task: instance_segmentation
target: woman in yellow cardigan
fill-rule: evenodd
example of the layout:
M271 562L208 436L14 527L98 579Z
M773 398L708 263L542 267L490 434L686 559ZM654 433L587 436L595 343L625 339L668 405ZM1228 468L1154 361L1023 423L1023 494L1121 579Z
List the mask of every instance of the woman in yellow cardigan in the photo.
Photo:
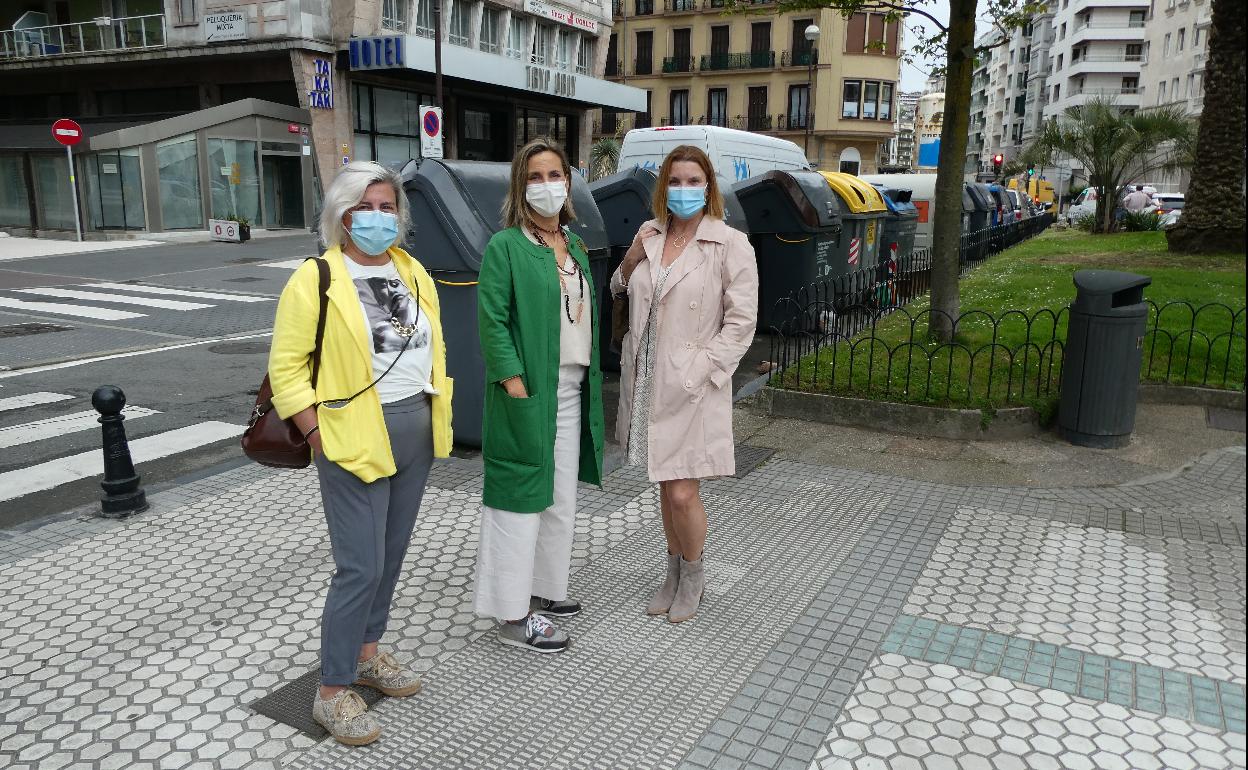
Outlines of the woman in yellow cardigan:
M319 314L318 266L309 260L294 273L279 300L269 364L274 406L281 417L291 419L307 437L314 455L336 569L326 599L321 628L321 687L312 704L312 716L340 742L350 745L368 744L380 737L380 728L361 698L346 686L354 682L400 698L420 690L419 678L390 654L377 649L387 623L391 601L434 457L450 455L452 381L446 376L445 353L435 284L421 265L397 245L410 217L398 175L373 162L356 162L344 166L325 195L320 226L330 275L322 352L315 390L311 383L311 360Z

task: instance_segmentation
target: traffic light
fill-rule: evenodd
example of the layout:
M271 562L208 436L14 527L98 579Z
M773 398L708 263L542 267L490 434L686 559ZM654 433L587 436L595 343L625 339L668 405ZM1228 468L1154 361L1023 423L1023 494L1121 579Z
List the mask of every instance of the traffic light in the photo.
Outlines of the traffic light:
M1029 165L1027 169L1027 174L1029 178L1035 177L1035 170L1034 165Z
M1000 173L1003 165L1003 155L999 153L993 156L994 173Z

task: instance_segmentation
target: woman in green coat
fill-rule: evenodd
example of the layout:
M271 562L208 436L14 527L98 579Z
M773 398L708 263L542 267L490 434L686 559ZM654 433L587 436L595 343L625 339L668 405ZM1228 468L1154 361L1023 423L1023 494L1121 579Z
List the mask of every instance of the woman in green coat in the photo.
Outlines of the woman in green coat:
M506 229L496 234L486 248L479 277L479 331L486 372L483 448L485 475L474 601L476 613L499 620L498 638L502 643L541 653L561 652L568 646L568 636L553 626L547 617L570 617L582 611L579 602L568 598L567 587L575 521L577 480L601 485L603 429L597 305L584 242L566 227L574 215L570 200L571 169L563 150L549 141L536 140L523 147L513 159L509 192L501 211Z

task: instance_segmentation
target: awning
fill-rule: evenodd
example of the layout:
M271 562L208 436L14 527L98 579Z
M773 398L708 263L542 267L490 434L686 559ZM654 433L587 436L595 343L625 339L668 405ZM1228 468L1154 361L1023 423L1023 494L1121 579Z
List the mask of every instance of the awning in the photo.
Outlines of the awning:
M589 107L600 107L626 111L643 112L647 109L646 94L644 90L564 70L554 69L457 45L442 44L442 75L562 99ZM434 40L420 36L390 36L351 39L347 51L351 71L409 69L434 74Z

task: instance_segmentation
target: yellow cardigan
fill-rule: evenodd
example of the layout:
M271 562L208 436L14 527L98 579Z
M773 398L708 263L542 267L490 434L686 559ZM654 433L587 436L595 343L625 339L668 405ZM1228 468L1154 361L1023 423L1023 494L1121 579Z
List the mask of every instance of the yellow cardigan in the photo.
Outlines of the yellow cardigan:
M278 304L269 361L269 374L275 409L284 420L318 402L345 398L368 386L374 379L371 342L366 329L357 294L340 249L334 246L322 255L329 263L331 277L319 376L315 394L311 386L311 360L319 309L318 268L309 260L297 269L283 291ZM324 456L368 483L397 472L377 390L371 387L344 407L332 408L322 405L316 408ZM434 457L448 457L452 445L451 408L454 381L446 375L446 356L436 285L424 268L401 248L393 247L388 251L401 277L414 294L419 287L419 306L431 323L433 360L432 384L437 393L431 397Z

